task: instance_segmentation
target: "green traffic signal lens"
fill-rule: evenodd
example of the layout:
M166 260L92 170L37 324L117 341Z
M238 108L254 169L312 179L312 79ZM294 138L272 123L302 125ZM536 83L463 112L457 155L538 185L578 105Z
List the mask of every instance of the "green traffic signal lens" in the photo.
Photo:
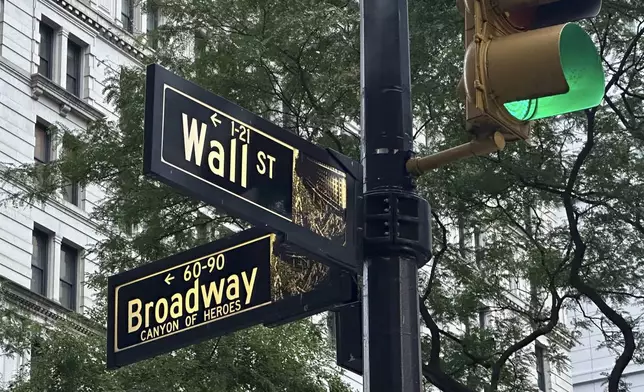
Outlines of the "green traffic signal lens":
M561 65L569 89L567 93L544 97L511 102L503 104L507 111L516 118L522 121L534 120L585 109L597 106L603 98L604 94L605 77L601 63L601 59L591 38L578 24L568 23L562 28L559 39L559 50Z

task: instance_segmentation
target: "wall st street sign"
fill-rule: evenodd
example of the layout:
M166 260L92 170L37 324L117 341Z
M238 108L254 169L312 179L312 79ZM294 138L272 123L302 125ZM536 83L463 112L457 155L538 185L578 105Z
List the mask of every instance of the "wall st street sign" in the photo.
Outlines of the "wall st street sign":
M329 309L338 304L354 300L356 293L350 277L317 263L318 268L311 268L311 262L301 258L289 258L289 252L284 252L278 236L264 229L253 228L161 260L109 277L108 288L108 368L119 367L204 340L262 323L275 325ZM303 287L302 282L307 282L308 287Z
M360 263L357 228L358 197L361 193L362 169L360 164L337 152L319 147L284 129L172 73L155 63L147 67L144 172L192 196L257 226L268 227L285 234L286 241L298 247L300 251L325 263L357 272L361 267Z

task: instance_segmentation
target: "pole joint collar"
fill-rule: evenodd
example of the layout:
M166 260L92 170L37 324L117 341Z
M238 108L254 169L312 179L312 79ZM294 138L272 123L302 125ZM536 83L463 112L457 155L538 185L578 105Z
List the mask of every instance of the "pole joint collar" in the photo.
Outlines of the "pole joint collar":
M364 194L365 227L364 228L365 256L380 256L388 254L410 253L417 257L421 266L428 261L431 255L431 228L429 219L430 207L427 201L413 192L398 190L377 189L379 190L369 191Z

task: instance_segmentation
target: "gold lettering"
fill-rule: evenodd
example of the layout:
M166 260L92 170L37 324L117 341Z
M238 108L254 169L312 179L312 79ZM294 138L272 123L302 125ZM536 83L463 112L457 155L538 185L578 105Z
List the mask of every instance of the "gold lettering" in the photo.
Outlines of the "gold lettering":
M242 144L242 159L241 166L242 164L241 171L241 186L245 188L247 187L247 166L248 156L247 158L248 152L248 144L244 144L243 146Z
M227 280L228 285L227 286L227 290L226 295L228 300L231 301L235 299L239 298L239 278L237 274L232 274L234 275L229 276ZM234 295L232 292L234 289Z
M150 317L152 307L154 306L154 302L150 302L145 304L145 326L146 328L149 327L149 324L151 316Z
M141 331L140 336L140 340L143 341L156 338L175 331L179 329L179 320L174 320L164 324L158 325L148 329Z
M240 300L236 300L230 303L230 313L233 313L237 311L241 308Z
M242 306L239 299L232 302L221 305L205 310L203 314L204 322L207 322L219 318L219 317L228 315L241 310Z
M242 278L243 282L246 292L246 299L245 304L248 304L251 300L253 292L255 280L258 268L259 267L254 267L251 275L250 282L248 279L245 271L242 272Z
M269 178L272 179L273 177L273 165L275 161L276 158L270 155L267 155L267 156L269 160Z
M263 174L262 175L266 173L266 166L264 160L266 156L266 155L263 151L259 151L257 155L258 160L259 162L256 166L256 168L259 174Z
M148 338L154 338L158 336L158 326L148 330Z
M128 333L134 332L140 328L142 323L142 318L140 312L141 312L142 304L141 300L137 298L128 302ZM135 318L138 320L135 327L132 322ZM137 310L133 310L133 305L137 305Z
M193 280L193 285L184 292L175 293L169 298L161 298L145 303L139 298L132 299L128 303L128 333L139 332L141 340L146 340L163 335L179 328L179 323L174 327L175 321L185 315L195 313L203 309L203 320L207 321L231 314L241 310L252 301L256 281L258 274L259 267L253 267L251 271L244 271L201 284L199 278ZM242 287L245 291L245 298L242 298ZM145 331L138 331L144 327Z
M155 308L155 314L156 322L159 323L163 323L167 319L168 313L168 303L166 299L162 298L157 301ZM164 308L163 309L162 315L160 315L160 308Z
M231 138L230 149L230 172L229 177L230 181L234 183L235 182L236 174L236 150L237 140L233 138L232 140Z
M206 287L202 285L201 287L204 305L207 309L210 305L213 295L215 300L215 304L219 304L222 302L224 282L224 279L222 278L218 287L215 281L212 282L211 281L206 293Z
M182 114L185 159L191 162L193 150L195 155L195 162L197 166L201 165L203 150L207 126L206 122L201 124L201 130L199 133L198 128L199 124L197 120L193 118L189 130L188 127L188 116L184 113Z
M189 289L186 294L185 304L187 312L191 314L197 311L199 307L199 279L195 279L193 288ZM191 294L194 298L193 305L190 304L190 300Z
M216 140L211 140L210 145L211 149L216 148L216 151L214 150L211 151L208 156L208 161L209 167L213 174L219 175L220 177L224 177L224 161L225 155L224 151L223 146L220 142ZM217 165L215 166L214 160L217 160Z
M173 295L172 294L171 300L172 298L172 303L170 307L170 314L172 318L178 318L182 316L183 314L183 299L181 294L177 293Z
M273 177L273 168L276 158L262 151L257 152L257 157L259 162L256 166L258 173L263 175L267 173L266 160L267 159L269 160L268 169L269 178L272 179Z

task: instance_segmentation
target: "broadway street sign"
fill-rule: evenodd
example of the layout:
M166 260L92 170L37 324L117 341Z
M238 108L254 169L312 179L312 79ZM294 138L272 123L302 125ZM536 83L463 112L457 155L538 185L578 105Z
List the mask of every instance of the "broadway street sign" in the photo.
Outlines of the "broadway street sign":
M277 235L263 229L254 228L108 278L108 369L125 365L198 342L259 324L276 325L329 309L338 304L347 303L356 299L356 290L348 274L342 274L316 262L311 262L301 258L289 258L288 252L282 252Z
M168 71L156 64L148 65L146 92L144 172L192 196L257 226L271 228L284 234L287 242L299 248L301 252L330 265L338 266L356 272L361 270L357 228L357 213L362 180L362 169L360 164L337 152L319 147L280 127Z

